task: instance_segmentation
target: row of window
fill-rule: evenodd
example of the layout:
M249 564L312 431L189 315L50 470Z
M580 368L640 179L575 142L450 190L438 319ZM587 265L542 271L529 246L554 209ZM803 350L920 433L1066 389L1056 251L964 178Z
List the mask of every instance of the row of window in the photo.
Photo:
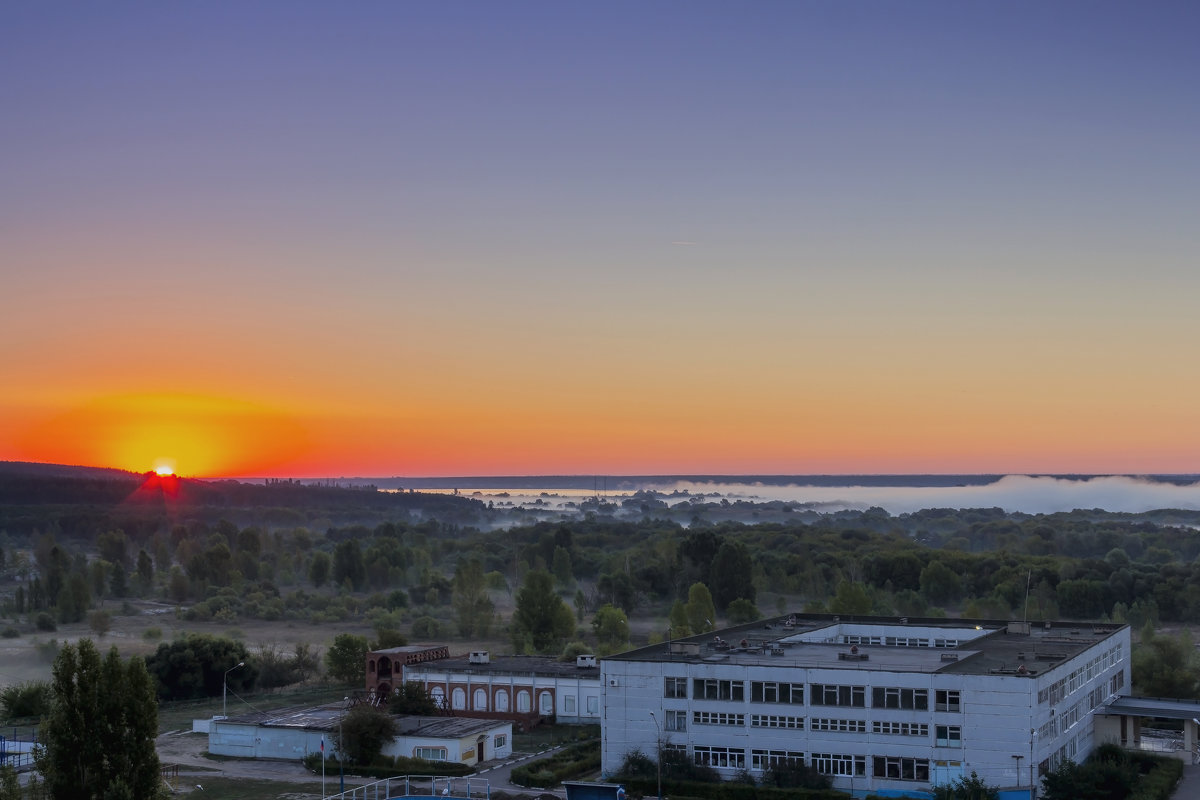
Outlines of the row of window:
M813 731L826 732L867 733L867 724L865 720L830 718L811 718L808 728ZM890 722L874 721L873 733L877 734L928 737L930 726L926 723ZM745 715L719 712L707 712L695 711L692 716L692 723L700 725L745 726ZM767 727L801 729L805 727L804 718L766 715L751 715L752 727ZM961 747L961 725L934 725L936 747ZM686 712L667 710L665 718L665 730L670 731L686 731Z
M924 758L889 756L872 756L871 760L872 774L877 777L922 782L929 782L931 761ZM809 765L821 774L831 776L866 776L867 757L862 755L819 753L812 753L808 760ZM693 746L693 760L695 764L717 768L746 769L746 752L742 749L720 746ZM758 771L791 763L805 763L804 752L776 750L752 749L750 755L750 767ZM956 761L936 761L939 768L953 768L961 765ZM678 746L671 748L677 751L682 751Z
M484 688L475 688L472 697L472 710L484 711L509 712L509 692L502 688L495 692L494 708L488 708L488 691ZM455 710L467 710L467 693L462 687L456 687L451 691L449 707ZM554 713L554 695L548 691L543 691L538 694L538 703L539 713L549 715ZM516 711L522 713L530 713L532 700L530 690L518 690L516 694ZM441 708L447 708L445 690L440 686L432 686L429 691L434 703ZM563 712L568 714L576 713L578 699L573 695L563 695ZM599 715L599 696L586 696L587 714Z
M809 688L809 702L815 706L866 707L866 686L811 684ZM929 690L897 687L873 687L872 692L872 707L913 710L929 710ZM804 704L804 684L796 683L751 681L751 702ZM720 700L740 702L745 700L745 681L695 678L692 684L693 698L699 700ZM957 712L961 710L961 693L957 690L935 690L935 710ZM685 678L667 677L664 684L664 697L674 699L687 699L687 683Z
M1040 690L1038 694L1038 704L1048 704L1053 707L1107 669L1123 660L1122 643L1117 644L1091 659L1084 665L1074 670L1067 676Z
M960 643L958 639L942 638L908 637L868 635L844 635L840 638L843 644L858 645L876 645L902 647L945 648L956 648Z

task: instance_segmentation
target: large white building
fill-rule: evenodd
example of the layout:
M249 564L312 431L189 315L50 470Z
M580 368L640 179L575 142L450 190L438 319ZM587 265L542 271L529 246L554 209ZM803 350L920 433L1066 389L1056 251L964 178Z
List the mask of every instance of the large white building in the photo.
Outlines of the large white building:
M835 788L855 793L921 791L975 772L991 786L1027 789L1040 773L1065 758L1081 761L1095 746L1094 714L1101 705L1129 691L1130 627L1068 623L1012 623L958 620L795 615L630 651L601 661L603 770L611 775L632 750L655 758L659 742L729 778L744 769L759 776L774 762L799 759L832 778Z

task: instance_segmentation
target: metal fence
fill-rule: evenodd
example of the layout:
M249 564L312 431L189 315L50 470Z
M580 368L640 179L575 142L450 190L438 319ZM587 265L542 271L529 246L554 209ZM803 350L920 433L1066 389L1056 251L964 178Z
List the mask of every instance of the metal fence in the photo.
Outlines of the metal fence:
M490 785L486 779L465 777L402 776L387 779L349 789L342 793L328 796L327 800L392 800L396 798L419 797L442 797L450 799L467 800L490 797Z

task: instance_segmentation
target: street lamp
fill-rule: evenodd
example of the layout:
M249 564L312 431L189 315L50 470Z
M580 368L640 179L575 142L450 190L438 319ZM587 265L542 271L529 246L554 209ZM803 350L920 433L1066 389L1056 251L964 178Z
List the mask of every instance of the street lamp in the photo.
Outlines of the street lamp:
M244 662L240 662L225 672L223 678L223 708L222 717L227 719L227 678L230 672L234 671L236 669L244 666Z
M657 794L658 800L662 799L662 788L661 786L662 772L661 760L662 756L662 736L658 721L654 712L650 710L649 714L655 724L656 730L657 766Z
M1025 756L1018 754L1013 754L1011 757L1015 760L1016 766L1016 788L1020 789L1020 762Z
M337 747L339 762L339 770L340 792L344 795L345 791L344 782L344 771L343 767L344 757L344 746L343 723L349 698L344 696L343 713L339 718L339 738L337 743Z

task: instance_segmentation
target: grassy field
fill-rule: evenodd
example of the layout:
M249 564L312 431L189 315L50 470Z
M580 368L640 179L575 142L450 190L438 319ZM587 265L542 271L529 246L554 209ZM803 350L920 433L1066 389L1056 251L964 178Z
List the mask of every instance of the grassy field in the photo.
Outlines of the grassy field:
M320 800L321 796L320 782L314 784L222 778L193 778L188 782L181 778L176 791L181 794L189 794L195 800L207 797L225 800ZM336 791L336 779L327 787Z

